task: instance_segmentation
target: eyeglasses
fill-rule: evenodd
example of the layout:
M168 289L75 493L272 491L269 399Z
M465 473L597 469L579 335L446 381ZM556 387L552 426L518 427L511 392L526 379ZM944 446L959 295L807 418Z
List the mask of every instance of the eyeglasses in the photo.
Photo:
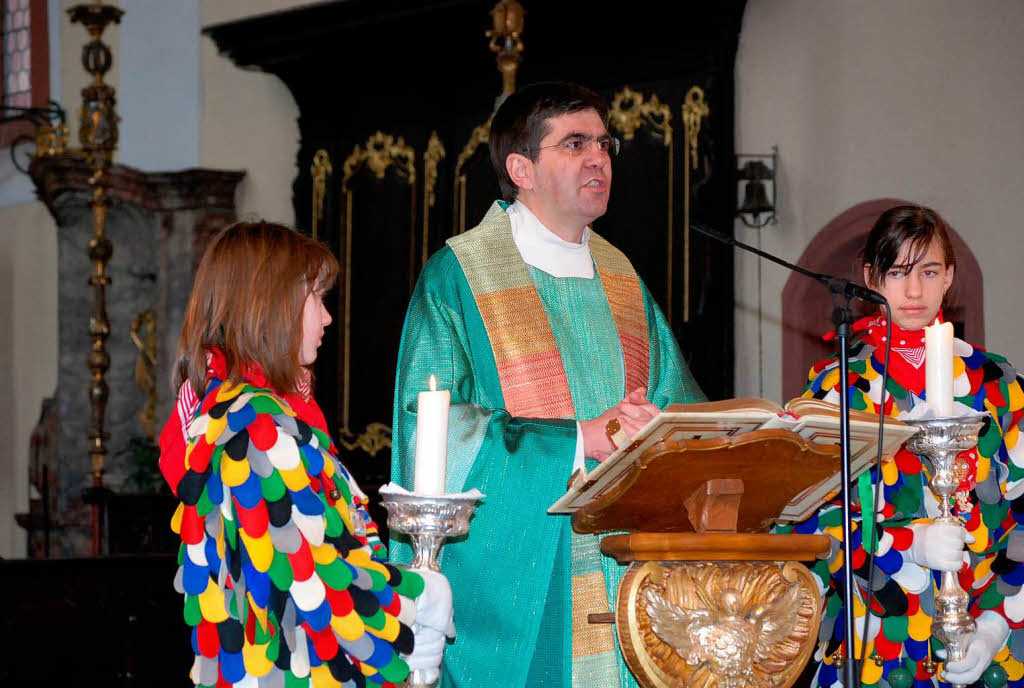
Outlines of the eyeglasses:
M574 136L555 144L529 149L523 149L523 153L527 154L551 148L560 148L569 155L575 157L590 151L594 146L601 152L613 157L619 154L621 144L620 139L607 135L595 137Z

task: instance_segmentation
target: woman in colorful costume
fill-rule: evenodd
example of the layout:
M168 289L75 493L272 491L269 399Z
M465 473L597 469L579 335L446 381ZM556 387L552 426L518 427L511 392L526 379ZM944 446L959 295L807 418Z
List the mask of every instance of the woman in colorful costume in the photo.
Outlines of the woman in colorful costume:
M161 434L160 469L180 502L171 525L182 538L175 586L185 597L184 615L195 655L191 676L197 686L396 686L415 668L435 678L447 634L453 635L450 587L444 577L434 572L403 570L391 565L366 509L367 499L338 458L323 415L311 394L311 369L329 316L321 300L338 273L338 263L326 247L284 226L260 222L234 224L215 237L199 266L182 328L175 379L179 387L176 407Z
M859 503L854 505L853 548L856 657L864 656L861 684L902 688L973 683L982 678L987 686L1024 685L1024 633L1014 630L1024 626L1024 565L1024 534L1014 528L1024 517L1024 500L1016 499L1024 490L1024 442L1018 441L1018 425L1024 416L1022 380L1004 358L956 339L954 343L954 415L974 411L989 414L976 447L957 458L959 485L953 512L964 527L933 524L938 504L928 485L928 468L904 447L881 468L882 490L878 512L870 620L865 651L861 655L869 572ZM862 254L866 284L886 296L891 308L892 336L888 384L882 401L881 391L888 323L883 313L861 319L852 326L859 338L851 347L849 394L852 409L895 416L926 400L923 327L942 317L941 307L955 275L955 258L944 221L931 209L903 205L885 212L872 228ZM824 611L816 658L821 662L813 685L828 687L842 685L842 665L851 655L843 637L842 504L836 499L802 524L777 528L777 532L824 533L834 539L830 558L817 562L812 569L823 587ZM940 571L958 571L960 584L970 595L969 611L978 624L963 660L942 665L941 645L930 632ZM838 403L839 373L836 356L813 365L805 395ZM874 495L879 475L873 469L870 486L863 480L861 502Z

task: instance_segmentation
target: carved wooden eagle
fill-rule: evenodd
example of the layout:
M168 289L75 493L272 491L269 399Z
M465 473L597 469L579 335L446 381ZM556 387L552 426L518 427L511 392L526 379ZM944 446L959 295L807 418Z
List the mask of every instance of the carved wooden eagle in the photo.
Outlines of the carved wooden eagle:
M692 679L704 668L716 677L715 683L726 688L743 688L748 685L766 685L752 671L754 664L768 657L772 647L786 638L797 624L800 601L800 586L791 585L768 604L754 604L745 606L740 592L734 588L724 589L718 602L705 609L684 609L664 599L653 585L646 590L646 610L651 622L651 627L657 637L674 649L687 664L696 667Z

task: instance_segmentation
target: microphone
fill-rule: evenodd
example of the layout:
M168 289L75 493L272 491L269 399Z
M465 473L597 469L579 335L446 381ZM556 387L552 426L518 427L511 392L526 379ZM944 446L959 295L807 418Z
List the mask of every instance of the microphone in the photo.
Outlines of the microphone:
M811 278L827 286L833 294L841 295L880 305L888 305L887 301L882 294L844 278L817 273L788 262L761 250L738 241L722 233L700 224L691 224L691 228L698 232L725 244L737 247L783 266L791 270Z

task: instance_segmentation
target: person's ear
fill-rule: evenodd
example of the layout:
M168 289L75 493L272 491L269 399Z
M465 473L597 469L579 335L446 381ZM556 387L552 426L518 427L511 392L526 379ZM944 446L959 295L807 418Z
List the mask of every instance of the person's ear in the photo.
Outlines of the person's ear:
M955 272L955 265L950 264L946 268L946 274L944 280L944 284L943 293L945 294L949 289L953 281Z
M872 289L876 289L876 285L873 284L870 277L870 264L865 263L863 266L863 272L864 282L867 287Z
M506 170L513 184L520 189L526 190L530 190L534 188L534 181L533 176L534 170L533 161L524 155L517 153L511 153L505 158Z

